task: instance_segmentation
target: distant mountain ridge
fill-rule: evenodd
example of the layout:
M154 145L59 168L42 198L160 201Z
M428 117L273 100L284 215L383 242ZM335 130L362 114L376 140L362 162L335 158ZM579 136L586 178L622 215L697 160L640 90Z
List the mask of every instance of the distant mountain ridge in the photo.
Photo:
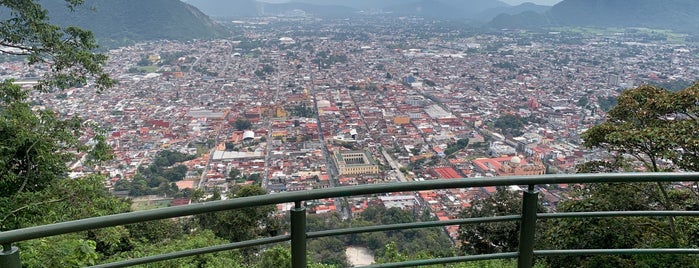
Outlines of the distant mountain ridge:
M254 0L184 0L184 2L196 7L204 13L212 17L247 17L256 16L261 12L261 8L265 3L258 2Z
M514 15L519 14L525 12L533 12L543 14L551 9L551 6L540 5L529 2L527 2L514 6L502 7L492 8L484 11L477 15L477 19L484 21L489 21L493 19L499 15L505 14Z
M507 16L498 16L489 24L494 27L514 27L575 26L620 27L636 27L659 28L693 32L699 31L699 1L694 0L571 0L565 0L553 6L549 11L539 15L530 13Z
M49 11L49 17L51 21L60 25L75 25L92 31L101 43L120 42L127 40L135 41L165 39L183 40L188 39L205 39L224 36L227 34L227 30L213 21L206 15L193 6L176 0L91 0L76 8L74 12L70 12L63 1L47 0L40 0L41 5Z
M257 2L253 0L182 0L195 6L207 14L214 17L252 17L262 15L275 15L294 10L302 10L314 15L324 17L351 17L369 13L382 12L386 15L407 16L415 16L446 19L479 19L487 21L501 12L514 14L524 11L534 11L539 12L543 9L549 7L530 4L513 7L499 0L350 0L291 0L285 3L276 3ZM487 14L480 14L487 11Z

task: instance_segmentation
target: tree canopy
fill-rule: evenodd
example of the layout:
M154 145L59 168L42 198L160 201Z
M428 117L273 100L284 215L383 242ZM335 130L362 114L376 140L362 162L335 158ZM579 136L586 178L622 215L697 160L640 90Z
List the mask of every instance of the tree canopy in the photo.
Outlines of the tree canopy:
M493 126L499 129L506 135L516 136L520 136L523 134L522 130L526 122L527 121L518 115L508 114L504 114L496 119Z
M676 92L648 85L622 91L617 103L608 113L607 120L583 133L584 145L590 148L603 148L611 154L609 159L592 161L578 166L579 172L610 172L640 170L652 172L686 170L697 171L699 167L697 157L699 141L699 83ZM555 249L578 248L637 248L660 247L696 247L696 230L698 225L695 218L632 218L556 220L547 221L544 235L548 246ZM696 191L691 187L686 188L662 183L626 183L585 185L572 192L572 198L559 204L558 210L566 212L591 211L648 210L695 210L699 202ZM553 257L546 259L552 267L597 267L602 266L625 267L693 267L698 265L695 258L679 255L650 255L644 256ZM581 239L578 234L588 234Z
M609 111L607 120L602 124L592 127L582 135L584 146L592 148L597 147L605 149L616 156L629 156L643 164L644 168L648 171L657 171L683 169L688 170L699 170L699 83L679 91L674 92L653 86L645 85L622 92L618 99L618 104Z

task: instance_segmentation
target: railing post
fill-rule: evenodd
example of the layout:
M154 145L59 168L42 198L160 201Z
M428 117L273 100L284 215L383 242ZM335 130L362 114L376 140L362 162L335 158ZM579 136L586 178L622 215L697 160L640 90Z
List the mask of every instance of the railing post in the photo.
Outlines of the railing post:
M291 248L292 268L306 268L307 264L306 255L306 210L300 201L295 201L295 207L291 209Z
M538 197L538 192L536 192L533 185L529 185L528 190L524 192L522 204L522 215L520 228L518 264L518 268L531 268L533 264L534 258L533 249L534 251L535 230L537 217Z
M3 245L3 249L0 253L0 268L21 268L21 265L19 252L19 248L15 247L10 244Z

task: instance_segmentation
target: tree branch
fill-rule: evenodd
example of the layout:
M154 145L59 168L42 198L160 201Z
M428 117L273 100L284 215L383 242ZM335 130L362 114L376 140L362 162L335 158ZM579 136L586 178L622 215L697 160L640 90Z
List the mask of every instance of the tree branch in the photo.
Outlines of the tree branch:
M29 176L25 176L24 180L22 184L18 190L17 192L19 193L22 192L27 183L29 179ZM27 150L26 149L25 155L29 156L30 154L31 149L38 143L39 139L38 139L34 141Z
M31 206L41 205L59 202L64 200L67 198L59 198L61 199L56 199L44 201L36 203L30 204L25 205L14 210L13 210L0 220L0 222L4 222L9 216L13 215L18 212L25 209L29 208Z

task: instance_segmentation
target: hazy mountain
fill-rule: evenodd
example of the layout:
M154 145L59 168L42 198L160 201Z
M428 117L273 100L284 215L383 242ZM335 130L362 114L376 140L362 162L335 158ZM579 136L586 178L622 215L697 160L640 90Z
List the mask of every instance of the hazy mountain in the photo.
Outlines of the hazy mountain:
M531 29L535 29L544 27L551 26L551 23L547 16L537 12L531 11L526 11L521 13L512 15L506 13L502 13L498 15L486 26L499 29L506 28Z
M206 14L212 17L223 18L234 18L277 15L289 13L295 10L300 10L317 16L328 17L344 17L356 15L358 10L346 5L336 5L335 2L344 2L342 1L292 1L284 3L271 3L252 0L182 0L196 7ZM346 1L351 3L352 1Z
M282 14L297 10L301 10L316 16L327 17L349 17L358 15L358 10L347 6L337 5L320 5L304 3L289 2L291 3L285 3L273 4L265 3L263 8L264 14Z
M287 3L277 4L257 2L255 10L253 0L237 0L233 1L219 0L185 0L211 16L226 17L252 16L261 14L270 15L283 13L298 9L317 16L332 17L344 17L357 15L359 11L381 11L402 16L420 16L434 18L461 19L466 18L473 18L478 14L489 9L510 7L506 4L498 0L291 0Z
M552 7L550 14L551 19L555 22L564 25L618 26L626 26L683 29L691 28L695 29L699 27L699 0L665 0L661 1L653 0L566 0Z
M291 2L300 3L304 3L318 5L344 6L354 9L360 10L371 9L382 9L388 7L397 5L406 2L410 2L405 0L291 0Z
M261 6L264 3L260 3L254 0L182 0L196 7L204 13L212 17L250 17L259 15Z
M539 5L529 2L514 6L500 7L488 9L482 12L476 16L476 19L483 21L489 21L501 14L515 15L521 13L530 11L542 14L546 12L551 9L551 6Z
M480 13L488 9L508 7L509 5L503 2L496 0L414 0L412 1L403 1L398 4L385 7L384 10L394 12L400 15L407 15L420 16L434 18L457 19L462 19L467 18L471 19L475 17Z
M177 0L91 0L76 8L75 12L70 12L63 1L47 0L41 0L42 5L48 10L51 21L60 25L73 25L88 29L94 32L101 44L117 42L164 39L206 39L225 35L227 31L193 6Z
M518 27L519 24L534 25L545 22L547 26L589 26L612 27L640 27L672 29L682 31L697 32L699 28L699 5L699 0L665 0L661 1L655 0L565 0L553 6L553 7L542 15L529 13L510 16L498 16L489 24L495 27Z

